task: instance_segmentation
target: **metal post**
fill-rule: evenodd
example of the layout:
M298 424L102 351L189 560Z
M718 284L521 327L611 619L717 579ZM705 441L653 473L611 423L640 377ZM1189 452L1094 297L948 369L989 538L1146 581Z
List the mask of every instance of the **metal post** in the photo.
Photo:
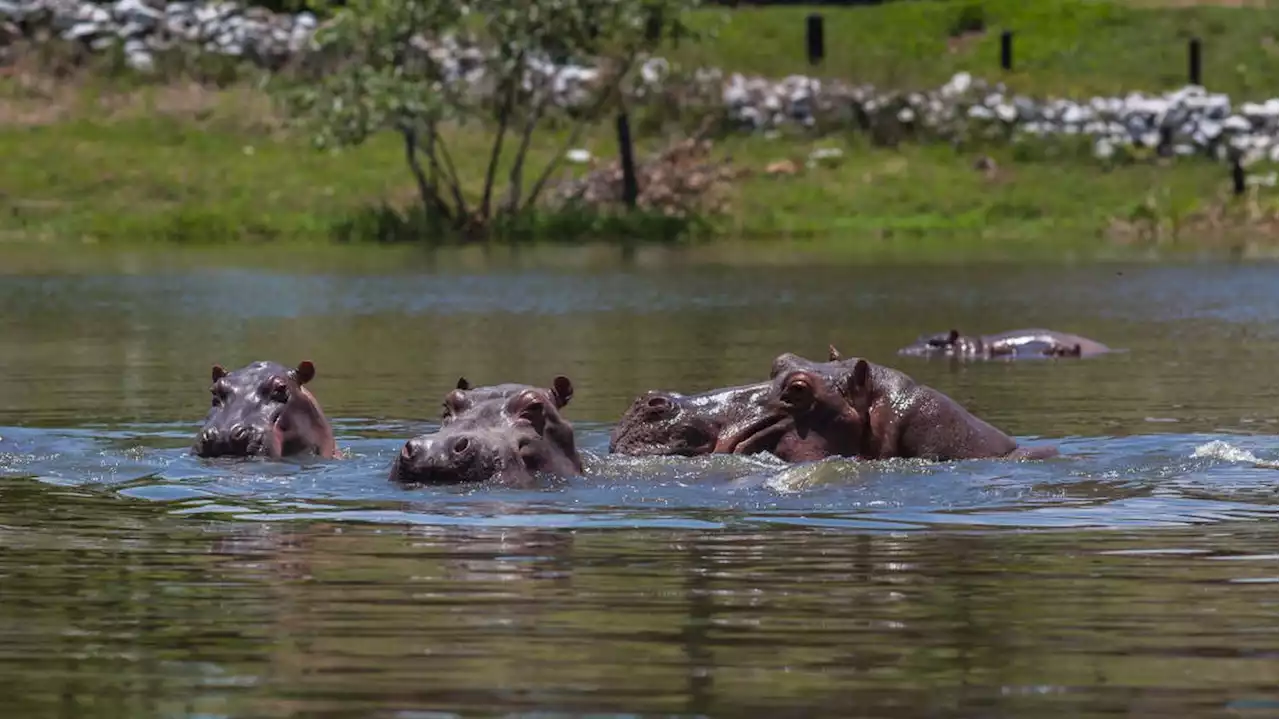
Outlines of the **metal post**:
M1190 84L1199 86L1202 85L1201 58L1201 42L1199 38L1193 38L1189 40L1188 49L1188 74Z
M1001 55L1000 60L1002 69L1008 71L1012 69L1013 51L1013 34L1011 30L1006 30L1001 33Z
M636 208L639 192L628 114L624 111L618 114L616 123L621 165L623 173L623 184L622 199L628 208Z
M811 65L816 65L822 62L825 52L823 16L817 13L811 13L806 20L806 41L808 60Z
M649 42L655 42L660 40L663 22L663 16L660 8L654 8L650 10L646 19L645 36Z

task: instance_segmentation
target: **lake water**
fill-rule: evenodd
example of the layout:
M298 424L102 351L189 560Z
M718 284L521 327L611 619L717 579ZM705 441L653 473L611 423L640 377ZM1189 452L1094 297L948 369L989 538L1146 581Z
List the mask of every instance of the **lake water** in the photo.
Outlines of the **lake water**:
M813 716L917 717L1275 716L1277 712L1277 268L1275 263L869 265L799 260L766 266L690 261L673 252L613 258L600 249L513 256L419 256L403 251L103 252L77 249L0 256L0 695L7 717L84 717ZM1064 456L1044 462L862 463L839 460L790 467L766 458L624 459L607 456L608 430L637 394L656 387L688 392L766 379L773 356L789 351L821 360L828 344L908 372L1024 442L1056 442ZM463 488L400 490L385 480L390 460L405 438L433 427L441 398L461 374L476 384L546 381L563 372L576 384L571 406L587 476L537 489ZM315 389L350 459L328 462L201 461L186 452L206 408L209 365L239 366L258 359L316 362ZM958 328L975 334L1036 325L1082 334L1127 351L1088 360L959 364L894 356L920 334Z

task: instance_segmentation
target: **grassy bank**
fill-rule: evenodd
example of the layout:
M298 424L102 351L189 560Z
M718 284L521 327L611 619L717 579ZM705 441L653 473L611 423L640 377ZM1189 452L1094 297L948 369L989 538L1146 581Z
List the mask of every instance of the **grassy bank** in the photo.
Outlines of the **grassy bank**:
M246 81L217 88L178 80L148 85L95 71L54 79L38 67L20 67L0 82L0 241L75 240L108 243L147 241L204 242L356 239L403 234L397 217L376 208L409 208L416 198L397 138L386 135L352 152L318 152L284 125L264 93ZM1275 188L1255 188L1244 198L1231 198L1226 166L1199 159L1103 167L1075 145L961 150L938 146L873 147L859 134L822 138L733 136L719 142L714 152L747 172L730 187L730 212L712 221L715 234L749 240L774 237L829 238L841 244L934 246L1035 246L1050 243L1062 248L1196 245L1202 247L1276 246ZM1099 3L1049 3L1035 11L1002 0L978 3L987 18L1015 17L1057 38L1056 51L1027 56L1018 80L1046 92L1079 93L1180 84L1180 80L1146 73L1137 17L1155 18L1150 30L1191 27L1216 43L1206 50L1206 77L1212 79L1221 63L1246 65L1231 87L1209 86L1255 98L1274 95L1277 82L1274 49L1274 11L1221 8L1141 10ZM931 83L962 67L979 72L990 53L991 31L951 54L946 51L947 14L964 3L901 2L873 8L826 9L829 60L823 72L893 84ZM802 69L803 10L737 10L718 38L684 57L728 68L776 75ZM488 133L471 127L449 137L462 176L480 181L487 159ZM535 138L530 162L539 167L561 150L564 133L550 131ZM604 159L617 155L611 130L603 127L578 143ZM844 158L834 166L805 169L805 160L814 148L842 148ZM592 227L588 235L649 234L645 226ZM539 235L561 240L583 227L549 224ZM641 137L640 153L658 149L660 138ZM769 173L765 169L784 160L799 172ZM864 52L851 52L853 36Z
M923 1L902 0L872 7L774 7L703 11L697 24L705 28L719 27L718 37L696 46L685 44L668 50L670 55L690 65L709 65L763 75L807 74L873 83L882 87L936 87L960 70L1002 81L1019 91L1074 97L1103 93L1172 89L1188 83L1188 39L1198 36L1202 43L1202 79L1207 89L1245 98L1272 98L1277 86L1277 1L1175 3L1062 0L971 0ZM821 66L811 67L806 59L805 17L816 10L824 17L825 57ZM1000 70L1000 33L1013 31L1013 72Z
M407 208L415 197L396 139L388 136L350 153L319 153L289 135L273 136L217 120L149 113L105 122L78 119L0 132L1 238L12 240L72 238L105 242L160 240L185 242L310 240L332 237L365 210L384 202ZM938 147L872 148L856 137L818 140L729 138L716 149L750 172L732 187L732 213L717 222L720 233L748 237L833 235L881 240L920 234L976 234L985 238L1091 242L1102 239L1146 244L1210 238L1197 215L1222 205L1229 213L1219 221L1223 230L1275 209L1275 193L1227 202L1229 182L1224 166L1199 160L1175 165L1137 164L1105 170L1086 158L1017 158L1013 152L993 152L994 168L975 168L979 155ZM481 177L487 138L481 133L459 132L453 136L465 175ZM845 159L836 167L803 168L803 159L816 147L842 147ZM602 133L582 143L599 155L613 154L612 139ZM766 174L765 166L789 158L802 169L796 174ZM539 141L536 160L545 161L558 147L558 136Z

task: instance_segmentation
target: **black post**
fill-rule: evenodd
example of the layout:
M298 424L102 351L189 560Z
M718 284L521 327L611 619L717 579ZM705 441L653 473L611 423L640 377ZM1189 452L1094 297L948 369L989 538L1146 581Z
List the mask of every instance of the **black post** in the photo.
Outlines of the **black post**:
M1006 30L1001 33L1001 44L1000 48L1001 56L1000 60L1002 69L1008 71L1012 69L1012 46L1013 34L1011 30Z
M648 41L655 42L660 38L663 24L663 16L660 8L654 8L650 10L646 19L645 36Z
M1244 195L1246 188L1246 174L1242 164L1239 152L1232 159L1232 166L1231 170L1233 186L1233 191L1236 196Z
M1157 147L1157 154L1161 157L1168 157L1174 154L1173 139L1173 128L1167 125L1162 125L1159 130L1159 139Z
M623 173L623 186L622 199L628 208L635 208L637 203L639 190L634 158L628 115L625 111L618 113L616 122L621 164Z
M808 60L811 65L816 65L823 61L825 52L823 16L817 13L807 15L806 24L806 41Z
M1189 41L1188 50L1188 68L1190 84L1198 86L1202 84L1201 61L1201 42L1199 38L1193 38Z

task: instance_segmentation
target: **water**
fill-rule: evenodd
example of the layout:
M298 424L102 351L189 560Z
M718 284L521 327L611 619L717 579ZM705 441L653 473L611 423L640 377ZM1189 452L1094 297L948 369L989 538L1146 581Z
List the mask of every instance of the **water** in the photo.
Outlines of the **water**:
M44 253L0 263L0 689L9 717L433 717L463 715L792 716L1274 716L1277 711L1277 278L1275 264L1153 264L878 266L805 262L737 267L644 254L627 264L583 252L514 258L299 251L295 253ZM1064 456L1047 462L857 463L839 460L790 467L766 458L626 459L607 456L607 431L635 395L653 387L690 391L764 379L773 356L786 350L821 359L828 344L905 370L1027 443L1056 442ZM433 427L442 395L456 380L545 382L562 372L577 389L566 413L576 426L588 476L527 490L462 488L399 490L384 478L402 439ZM186 452L207 403L208 368L265 359L316 362L315 390L351 459L329 462L201 461ZM976 333L1039 325L1090 336L1127 352L1081 361L961 364L894 357L896 346L953 326Z

